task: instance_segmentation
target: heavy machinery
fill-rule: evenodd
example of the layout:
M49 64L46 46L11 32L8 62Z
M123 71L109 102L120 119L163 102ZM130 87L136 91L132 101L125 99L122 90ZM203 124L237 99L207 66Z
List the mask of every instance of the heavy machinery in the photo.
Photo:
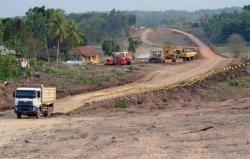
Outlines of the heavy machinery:
M54 87L45 87L42 85L38 86L30 87L24 86L26 87L19 87L13 92L13 96L15 99L15 112L17 116L18 119L20 119L22 115L35 116L37 117L35 118L40 118L42 114L44 116L49 116L53 113L55 101L56 101L56 88Z
M132 63L133 59L134 58L130 55L129 54L128 52L115 52L112 54L112 58L110 58L105 61L105 65L130 65Z
M170 59L174 64L177 60L178 59L183 59L185 61L196 59L198 55L198 51L195 50L197 49L190 47L186 47L171 45L165 45L163 48L163 56L165 59L165 61Z
M151 63L163 63L165 58L163 53L163 49L162 48L160 49L161 48L157 48L153 50L152 49L150 54L149 61Z
M182 59L185 61L196 59L198 55L198 52L196 48L190 47L185 47L173 45L168 44L163 47L163 49L155 49L151 51L151 56L150 54L149 62L156 63L164 63L168 60L171 60L174 64L177 60L178 59Z

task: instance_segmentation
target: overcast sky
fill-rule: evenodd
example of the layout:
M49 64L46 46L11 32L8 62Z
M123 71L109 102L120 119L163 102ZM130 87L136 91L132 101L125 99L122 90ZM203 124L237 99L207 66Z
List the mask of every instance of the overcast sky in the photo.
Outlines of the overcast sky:
M247 4L250 4L250 0L0 0L0 17L7 17L20 16L24 15L27 10L32 7L44 5L49 8L59 8L63 9L68 13L80 13L88 11L108 11L114 8L120 10L167 10L171 9L178 10L185 10L192 11L200 9L211 9L228 7L235 6L243 6Z

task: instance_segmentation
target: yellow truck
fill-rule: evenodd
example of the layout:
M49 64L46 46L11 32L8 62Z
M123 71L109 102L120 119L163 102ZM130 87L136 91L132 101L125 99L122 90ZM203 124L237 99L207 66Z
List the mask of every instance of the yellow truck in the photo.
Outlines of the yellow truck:
M185 61L196 59L198 56L198 49L197 49L193 47L186 47L171 45L165 45L163 48L163 57L165 61L170 59L174 64L177 60L178 59L183 59Z
M192 47L185 47L169 44L166 45L160 49L159 48L157 49L152 50L149 58L149 62L152 63L165 63L168 61L166 60L171 60L174 64L177 60L178 59L183 59L183 61L187 61L195 59L198 57L198 48Z

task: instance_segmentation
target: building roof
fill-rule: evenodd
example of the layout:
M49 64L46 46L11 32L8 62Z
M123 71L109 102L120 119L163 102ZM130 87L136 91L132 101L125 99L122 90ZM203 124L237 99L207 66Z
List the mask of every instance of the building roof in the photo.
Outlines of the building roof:
M76 54L80 54L85 56L90 57L98 55L100 55L100 53L96 51L97 50L92 47L88 46L81 46L79 47L74 48L73 47L72 52Z
M4 46L0 46L0 55L15 55L18 53L14 50L11 50L7 48Z

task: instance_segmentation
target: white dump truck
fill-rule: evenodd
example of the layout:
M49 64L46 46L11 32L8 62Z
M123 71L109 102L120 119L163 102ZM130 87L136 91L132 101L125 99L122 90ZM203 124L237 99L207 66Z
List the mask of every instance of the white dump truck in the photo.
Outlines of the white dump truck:
M17 116L18 119L21 119L22 115L32 116L36 116L36 118L40 118L42 115L46 117L51 115L53 113L55 101L56 101L56 88L54 87L45 87L42 85L35 87L19 87L13 92L13 96L15 99L15 112Z

